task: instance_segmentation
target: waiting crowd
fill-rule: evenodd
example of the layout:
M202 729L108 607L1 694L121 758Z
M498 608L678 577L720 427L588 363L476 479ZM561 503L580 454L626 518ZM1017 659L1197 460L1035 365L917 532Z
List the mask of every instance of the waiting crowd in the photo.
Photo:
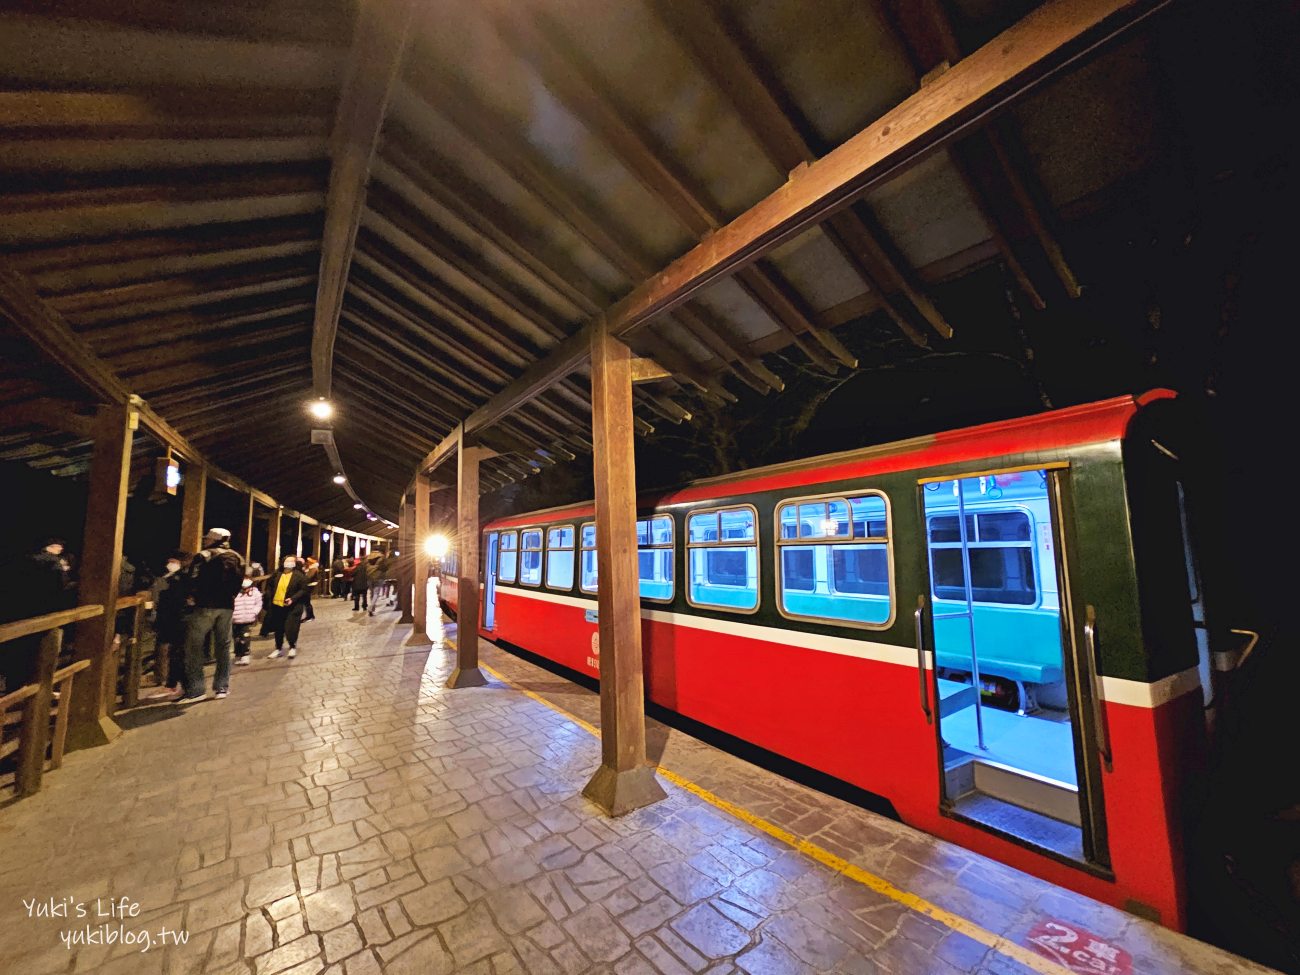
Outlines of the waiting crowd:
M210 528L197 555L174 551L151 587L158 671L166 674L165 687L144 699L189 705L209 698L204 668L209 652L215 663L211 698L222 699L229 695L232 663L240 667L252 664L252 629L261 620L259 636L273 638L275 650L267 657L296 659L302 623L315 619L311 596L328 588L331 598L353 599L353 609L373 616L380 600L396 605L395 558L374 552L363 558L334 558L327 581L316 558L286 555L273 573L267 575L260 564L247 561L230 547L230 532L222 528ZM47 539L39 551L7 570L0 616L6 620L42 615L66 608L75 603L75 584L71 580L71 564L61 539ZM31 681L36 649L11 644L0 657L2 686L11 690ZM137 590L134 567L123 558L119 590L123 595Z

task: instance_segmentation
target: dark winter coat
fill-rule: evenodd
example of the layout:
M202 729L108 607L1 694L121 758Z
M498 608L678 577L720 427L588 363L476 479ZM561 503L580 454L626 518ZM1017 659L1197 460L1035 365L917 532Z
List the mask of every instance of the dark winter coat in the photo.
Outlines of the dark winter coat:
M43 550L27 558L19 560L8 567L0 594L4 604L0 609L0 618L7 621L39 616L69 608L72 604L75 594L59 556Z
M233 609L234 596L240 591L244 573L244 561L241 555L226 546L206 549L196 555L188 567L183 570L183 582L187 604L196 608Z
M180 641L186 594L183 568L156 579L154 590L155 622L156 641L160 644L172 645Z

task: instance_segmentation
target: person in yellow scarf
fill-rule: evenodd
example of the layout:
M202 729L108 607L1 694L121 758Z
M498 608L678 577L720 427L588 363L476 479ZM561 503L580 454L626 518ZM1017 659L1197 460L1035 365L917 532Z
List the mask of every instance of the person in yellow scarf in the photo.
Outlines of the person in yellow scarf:
M297 654L296 644L299 636L304 601L308 590L306 578L295 556L286 556L282 562L282 567L266 581L267 622L275 641L275 649L268 658L281 657L286 639L288 643L287 658L294 659Z

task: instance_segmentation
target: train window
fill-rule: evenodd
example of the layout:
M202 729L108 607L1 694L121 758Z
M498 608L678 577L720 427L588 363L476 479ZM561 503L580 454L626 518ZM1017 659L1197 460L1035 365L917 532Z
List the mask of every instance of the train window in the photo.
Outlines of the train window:
M541 582L543 557L542 548L542 531L538 529L522 531L521 536L522 557L519 575L519 582L524 585L533 586L539 586Z
M515 531L501 533L499 543L498 574L498 581L502 583L515 583L517 567L517 551L518 537Z
M887 626L892 618L892 578L887 503L883 494L873 493L847 498L799 499L782 503L777 508L780 611L786 616L873 628Z
M585 592L596 592L598 587L597 582L598 577L597 566L596 539L596 528L594 523L586 523L581 528L581 563L580 588Z
M638 549L639 592L641 597L653 601L670 602L674 594L674 552L673 519L667 515L659 515L651 518L638 520L636 524Z
M689 585L686 593L689 605L753 613L758 607L758 547L756 527L757 512L751 505L691 513L687 519Z
M966 514L967 539L971 576L971 597L974 602L1020 605L1034 605L1038 599L1034 566L1032 521L1028 512L1020 510ZM930 517L929 526L934 596L938 599L965 601L966 583L959 528L956 516Z
M574 577L574 553L575 533L573 525L552 527L547 531L546 582L547 588L566 591L572 589Z

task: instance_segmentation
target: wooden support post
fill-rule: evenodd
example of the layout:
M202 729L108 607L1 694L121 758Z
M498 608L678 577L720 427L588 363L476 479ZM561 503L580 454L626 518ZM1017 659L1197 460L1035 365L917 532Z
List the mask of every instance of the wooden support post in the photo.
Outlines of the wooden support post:
M57 627L43 633L39 646L34 681L38 688L38 692L24 703L15 778L15 792L19 798L32 795L40 791L49 737L53 682L62 640L62 629Z
M591 352L595 500L597 544L602 763L582 793L609 814L616 817L666 797L646 759L644 697L637 545L631 359L629 348L611 335L602 317L592 333Z
M458 551L457 664L447 683L449 689L484 686L487 682L478 665L478 630L480 599L479 579L480 543L479 519L480 465L485 456L492 456L493 452L481 446L466 446L463 440L458 454L457 505L457 539Z
M105 613L78 623L75 636L75 659L89 661L82 691L72 699L70 708L69 745L73 750L97 746L114 740L122 731L108 714L112 684L108 672L115 632L115 624L134 423L131 410L121 403L99 407L90 469L79 593L80 603L103 605Z
M146 602L143 600L133 608L131 638L125 649L124 657L126 664L124 672L124 685L122 707L128 709L137 706L139 690L143 675L143 639L145 620L147 609Z
M401 614L398 624L410 624L414 622L412 596L414 556L412 538L413 534L412 517L413 512L407 496L403 495L400 507L398 546L398 604Z
M180 549L192 555L200 551L204 534L204 527L207 475L206 467L200 464L189 464L186 471L183 498L181 532L179 544Z
M271 512L268 522L268 537L265 570L268 574L273 574L279 567L280 556L282 509L276 506Z
M414 535L412 548L414 568L413 579L414 592L413 601L413 630L410 642L419 643L427 642L426 622L428 613L427 596L427 583L429 568L429 556L424 546L429 530L429 510L430 485L428 477L420 473L415 479L412 523Z
M250 492L248 499L246 517L236 529L233 547L242 554L246 562L251 561L252 538L254 522L254 508L255 502L254 498Z

